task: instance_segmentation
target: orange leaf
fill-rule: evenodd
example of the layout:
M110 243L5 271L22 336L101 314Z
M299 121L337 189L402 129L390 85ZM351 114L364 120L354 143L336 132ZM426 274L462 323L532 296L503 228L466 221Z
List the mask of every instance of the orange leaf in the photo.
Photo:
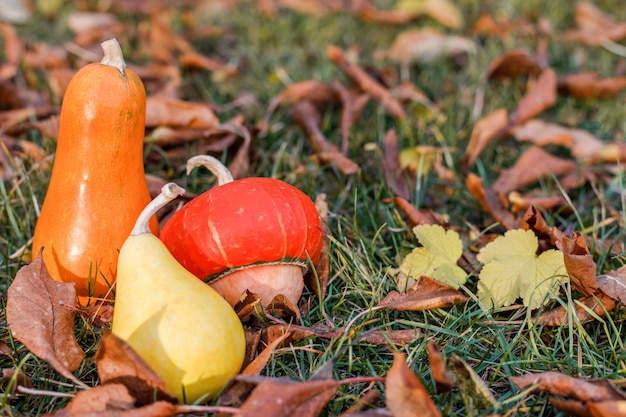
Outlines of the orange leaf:
M377 305L379 307L396 310L409 310L413 311L447 307L457 304L463 303L467 301L467 297L457 290L447 285L438 282L426 277L422 277L405 293L400 293L396 291L392 291Z
M408 367L404 353L399 352L394 352L394 357L393 364L388 373L385 384L387 408L391 411L394 417L412 417L416 416L427 417L434 417L441 416L441 413L429 395L426 389L421 381L413 371Z

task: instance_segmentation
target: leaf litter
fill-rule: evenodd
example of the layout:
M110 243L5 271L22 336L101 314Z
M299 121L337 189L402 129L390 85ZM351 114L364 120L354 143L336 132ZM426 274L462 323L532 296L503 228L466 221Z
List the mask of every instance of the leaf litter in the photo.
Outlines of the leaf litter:
M597 139L591 133L538 119L555 104L558 94L584 100L610 99L623 92L624 77L600 77L597 73L557 74L543 55L514 49L499 56L484 72L488 82L527 77L527 89L515 108L501 109L475 121L462 161L466 174L465 186L489 216L509 231L506 235L519 237L510 246L526 241L518 255L538 268L542 255L561 256L573 290L581 294L575 311L581 321L605 314L626 298L624 268L599 273L584 237L576 232L569 236L543 223L537 209L561 209L565 204L560 196L521 195L524 189L554 176L575 187L594 177L572 178L578 162L593 165L626 161L624 147ZM148 134L156 144L170 146L166 156L182 158L186 144L204 142L203 152L235 151L242 176L249 165L251 140L242 144L232 133L215 136L214 128L220 125L220 107L204 102L192 102L182 98L180 69L209 72L222 81L239 75L238 67L197 52L187 40L171 30L171 16L166 9L150 11L142 2L118 7L152 16L148 30L137 35L156 65L137 68L149 89ZM330 44L325 54L352 84L306 80L289 85L267 110L264 124L250 128L252 135L264 132L273 110L279 106L290 107L293 120L305 131L320 164L333 164L344 175L356 174L361 166L347 155L352 128L371 99L400 121L406 120L409 103L419 103L436 115L438 106L416 85L391 86L371 76L342 49ZM97 326L107 327L108 306L99 306L95 311L77 310L71 290L45 280L45 266L35 262L19 271L7 295L7 320L14 337L63 376L83 386L72 374L85 358L74 337L74 317L77 312ZM393 192L393 202L414 225L439 225L417 238L423 246L405 265L428 267L402 271L415 282L405 291L389 293L375 308L397 311L442 308L469 301L466 295L434 280L439 275L468 278L468 273L461 269L462 241L438 212L414 207L405 174L411 170L400 164L401 153L394 130L389 130L385 142L385 178ZM43 44L24 45L11 26L3 23L1 32L5 43L5 60L0 67L3 81L15 76L18 65L47 72L51 99L32 91L14 90L5 94L9 109L0 112L4 161L0 167L3 179L13 178L12 161L32 160L45 169L45 151L17 137L31 127L53 137L58 129L51 100L59 100L74 70L68 64L68 51ZM79 392L69 406L56 415L75 415L79 413L164 416L192 410L173 404L164 392L157 403L146 394L152 389L161 392L160 383L133 353L105 335L96 358L101 385ZM240 377L252 389L252 400L239 396L239 413L287 415L278 403L286 402L290 413L317 416L331 400L341 382L330 379L314 381L294 381L271 378L253 381ZM452 29L460 29L465 22L452 3L440 0L398 2L393 10L378 9L367 2L316 2L266 1L259 5L271 14L282 8L319 15L341 10L359 16L364 20L400 24L426 16ZM553 373L511 379L524 390L532 379L538 390L567 400L552 398L552 404L606 416L623 405L623 394L612 394L612 386ZM446 36L436 31L405 31L386 52L387 57L405 66L473 52L477 45L462 36ZM273 353L283 345L314 338L333 340L346 336L346 329L316 329L274 322L254 325L249 364L258 376ZM432 416L440 413L429 401L429 393L407 367L405 358L396 353L386 383L387 408L370 409L372 415L404 415L424 406ZM587 2L576 3L576 28L563 34L563 40L606 46L626 38L625 25ZM73 43L81 48L75 66L96 57L92 47L101 36L123 36L118 20L106 13L72 15ZM503 171L493 184L484 185L485 179L467 171L482 157L485 149L511 137L534 144L509 169ZM495 403L492 396L464 361L452 356L446 365L464 399L484 410ZM513 33L535 34L547 30L522 21L484 15L471 31L505 37ZM399 347L422 335L416 329L375 331L356 338L359 342ZM320 112L339 102L342 108L341 144L333 144L322 128ZM302 306L289 306L277 299L275 309L258 310L254 300L245 306L247 318L259 313L271 320L300 316ZM498 257L491 253L505 250L497 238L479 250L477 257L486 263L479 275L481 282ZM536 321L549 325L564 325L568 312L559 307L541 314ZM30 328L24 323L24 310L35 303L45 312L29 318ZM570 150L571 158L554 156L548 148L554 144ZM318 296L324 298L330 267L322 265L319 270L326 276ZM442 247L428 245L430 233L443 233L430 240L446 242ZM580 398L580 391L601 392L596 396ZM23 298L22 286L38 287ZM263 334L268 345L256 355ZM446 374L441 358L436 366L442 376ZM278 398L267 398L277 389L285 392ZM414 394L420 405L405 397L407 391ZM234 8L235 0L215 7ZM526 303L531 309L539 306L535 301ZM12 370L5 370L2 377L9 378ZM472 399L469 391L480 396Z

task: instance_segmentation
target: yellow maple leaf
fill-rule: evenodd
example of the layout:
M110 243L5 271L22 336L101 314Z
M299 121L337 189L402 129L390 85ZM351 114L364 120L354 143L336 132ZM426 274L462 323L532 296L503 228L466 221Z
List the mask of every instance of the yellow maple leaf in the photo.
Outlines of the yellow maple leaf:
M405 257L400 266L400 270L410 278L417 279L422 276L427 276L435 280L451 286L456 289L467 280L467 273L456 264L462 253L462 242L458 234L452 230L447 231L439 225L418 225L412 229L422 246L415 249Z
M563 259L563 253L557 250L546 250L537 257L538 239L532 230L515 229L507 231L504 236L499 237L481 249L476 257L484 265L479 275L478 290L477 294L480 300L487 305L498 307L510 305L521 297L525 306L535 309L541 306L546 298L553 298L558 290L559 284L568 279Z

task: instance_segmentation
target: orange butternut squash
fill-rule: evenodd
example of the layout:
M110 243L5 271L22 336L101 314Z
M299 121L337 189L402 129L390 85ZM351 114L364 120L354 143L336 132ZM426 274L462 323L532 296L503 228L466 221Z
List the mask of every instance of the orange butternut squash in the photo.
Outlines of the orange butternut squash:
M55 158L49 185L35 229L33 241L33 256L37 257L40 251L51 276L58 281L75 283L80 303L84 305L92 298L112 298L111 289L115 280L119 250L132 229L137 217L150 200L143 166L143 144L145 127L146 95L144 85L136 73L126 67L119 44L114 38L102 43L104 57L100 63L92 63L83 67L74 75L64 95L60 115L60 124ZM155 217L150 222L152 231L157 233L158 225Z

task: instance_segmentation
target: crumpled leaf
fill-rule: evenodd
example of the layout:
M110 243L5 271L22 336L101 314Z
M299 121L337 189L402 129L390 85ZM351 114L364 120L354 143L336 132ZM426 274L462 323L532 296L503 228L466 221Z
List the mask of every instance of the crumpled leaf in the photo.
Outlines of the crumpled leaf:
M480 204L483 209L495 220L508 230L516 228L517 222L512 213L505 208L502 201L494 190L490 187L485 188L483 185L483 179L474 173L469 173L466 179L466 186L472 195Z
M497 401L494 396L482 380L470 366L457 355L453 354L448 361L448 371L455 386L459 391L468 411L467 415L476 415L480 412L490 408L496 405Z
M563 259L563 254L557 250L548 250L537 256L538 240L535 234L531 230L516 229L507 231L504 235L489 243L478 252L477 259L484 264L479 276L478 289L478 297L488 306L499 307L513 304L520 296L527 308L536 309L542 305L546 297L552 298L557 290L560 283L566 280L566 271Z
M207 103L192 102L157 96L149 96L146 101L146 127L168 126L175 127L184 127L210 129L219 125L219 120Z
M429 277L435 280L448 285L456 289L467 281L467 273L456 264L463 252L463 245L458 233L452 230L447 231L439 225L417 225L412 230L423 247L416 248L404 258L400 266L400 270L413 279L417 279L423 276Z
M136 405L150 404L156 400L176 403L177 399L169 393L164 382L127 343L109 331L105 331L94 358L98 371L98 376L103 384L111 384L120 383L127 387L129 393L136 401Z
M577 1L575 7L575 14L576 28L563 34L563 40L578 41L591 46L599 46L604 44L608 40L616 42L626 38L626 22L619 22L611 16L601 10L591 2Z
M83 361L85 354L78 344L74 334L74 322L76 302L76 291L73 283L64 283L53 280L50 276L41 255L31 263L21 268L8 290L6 312L8 326L15 338L21 342L35 355L49 364L61 375L79 385L84 386L72 373Z
M570 279L573 289L587 296L594 294L598 289L598 284L596 278L596 265L592 255L590 253L583 236L578 232L574 232L571 238L564 236L561 241L565 267Z
M387 408L391 411L394 417L412 417L416 416L427 417L434 417L441 416L441 413L429 395L424 385L415 373L409 368L404 353L400 352L394 352L394 358L392 366L387 375L385 383L386 404Z
M419 278L406 293L402 293L395 291L391 291L378 305L378 307L397 310L409 310L413 311L447 307L466 302L468 298L456 289L440 282L431 279L426 276Z

